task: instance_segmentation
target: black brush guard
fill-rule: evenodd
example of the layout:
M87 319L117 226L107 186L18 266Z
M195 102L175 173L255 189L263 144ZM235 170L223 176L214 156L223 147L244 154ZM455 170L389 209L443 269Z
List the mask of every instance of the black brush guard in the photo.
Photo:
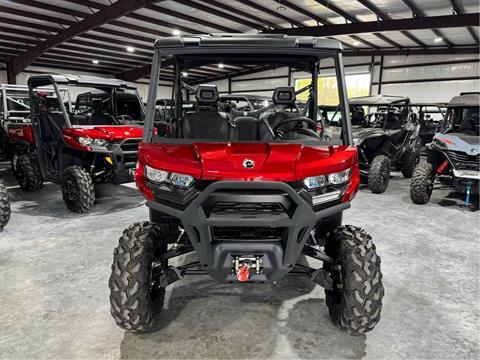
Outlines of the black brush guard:
M113 146L111 153L111 156L113 164L113 184L119 184L133 181L133 172L136 166L137 158L138 146L141 140L140 138L128 138Z
M173 208L161 203L151 201L147 202L151 212L152 221L156 218L155 213L160 212L180 219L185 230L198 257L201 268L219 282L236 282L236 276L232 269L232 263L236 257L246 255L259 256L262 260L262 272L251 274L250 282L276 282L293 270L309 236L316 223L321 219L337 214L350 207L350 203L343 203L315 212L310 205L306 203L292 187L283 182L246 181L242 182L220 181L211 184L192 201L184 211ZM218 238L214 235L220 229L233 229L233 233L242 227L252 232L252 228L266 229L271 227L274 234L279 234L278 228L282 229L283 238L250 239ZM248 204L262 204L268 206L261 206L255 211L256 206L252 206L253 211L241 209L243 207L249 208ZM235 204L230 212L225 204Z

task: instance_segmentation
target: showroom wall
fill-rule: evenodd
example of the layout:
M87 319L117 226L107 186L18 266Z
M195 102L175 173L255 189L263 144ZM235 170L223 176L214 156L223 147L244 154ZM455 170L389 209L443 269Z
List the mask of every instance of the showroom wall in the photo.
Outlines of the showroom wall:
M445 55L433 56L424 55L420 56L386 56L383 60L383 67L381 57L344 57L345 75L360 74L371 74L371 89L372 95L378 93L380 81L381 83L380 92L384 94L409 96L414 102L447 102L454 96L463 91L479 91L480 87L479 55ZM233 93L248 93L269 96L276 86L295 85L295 80L305 78L309 75L301 72L289 72L288 68L285 67L253 74L236 77L215 82L221 93L227 93L229 89ZM63 73L62 69L57 71L47 68L29 67L30 72L21 73L17 78L17 84L25 84L28 77L31 73L45 73L52 72ZM334 76L333 61L325 61L321 65L320 76ZM137 84L140 95L146 100L148 92L148 80L142 78ZM157 94L157 98L170 98L170 89L162 83ZM5 83L7 80L5 71L0 70L0 83ZM97 74L82 73L88 75L100 76ZM81 74L79 72L67 71L71 73Z

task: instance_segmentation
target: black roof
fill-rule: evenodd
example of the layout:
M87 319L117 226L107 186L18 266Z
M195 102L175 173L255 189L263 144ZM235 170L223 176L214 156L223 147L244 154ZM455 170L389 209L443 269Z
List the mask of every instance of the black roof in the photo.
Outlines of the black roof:
M342 51L343 48L340 42L336 40L312 37L296 36L289 36L281 34L239 34L215 33L213 34L202 34L160 38L156 40L154 47L158 49L166 48L170 49L201 48L216 48L223 49L248 48L261 50L265 50L278 48L289 49L312 49L338 51Z

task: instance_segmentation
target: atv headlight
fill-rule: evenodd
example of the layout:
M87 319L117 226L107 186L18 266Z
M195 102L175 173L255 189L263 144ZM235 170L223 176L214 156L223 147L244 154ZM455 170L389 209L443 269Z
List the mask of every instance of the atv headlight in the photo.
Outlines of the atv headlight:
M108 145L108 141L101 139L97 139L86 137L78 137L78 142L83 145L88 146L92 146L105 147Z
M165 171L155 169L146 165L145 166L145 174L147 178L148 179L154 182L159 183L165 182L168 178L169 173Z
M308 177L303 180L303 182L308 189L315 189L323 187L326 184L327 180L326 176L322 175L318 176Z
M361 139L359 138L354 138L353 140L353 144L355 145L359 145L361 143Z
M340 172L326 175L322 175L304 178L303 182L307 189L311 190L321 188L327 185L340 185L346 183L350 180L351 169L347 169L347 170Z
M148 179L153 182L158 183L169 183L177 187L186 188L190 187L194 180L192 176L184 174L176 173L169 173L165 171L161 170L155 169L145 164L145 174Z
M172 185L184 188L188 188L193 183L194 179L192 176L183 174L173 173L172 173L169 180Z
M349 181L351 172L351 168L341 172L330 174L328 176L328 183L334 185L338 185L343 184Z

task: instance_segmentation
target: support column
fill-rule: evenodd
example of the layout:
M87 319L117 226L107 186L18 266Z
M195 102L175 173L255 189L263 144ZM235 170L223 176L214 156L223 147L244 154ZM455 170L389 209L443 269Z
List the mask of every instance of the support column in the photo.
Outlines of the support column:
M16 84L16 76L14 73L13 69L13 65L11 62L7 62L6 64L7 80L8 84L12 84L12 85Z

